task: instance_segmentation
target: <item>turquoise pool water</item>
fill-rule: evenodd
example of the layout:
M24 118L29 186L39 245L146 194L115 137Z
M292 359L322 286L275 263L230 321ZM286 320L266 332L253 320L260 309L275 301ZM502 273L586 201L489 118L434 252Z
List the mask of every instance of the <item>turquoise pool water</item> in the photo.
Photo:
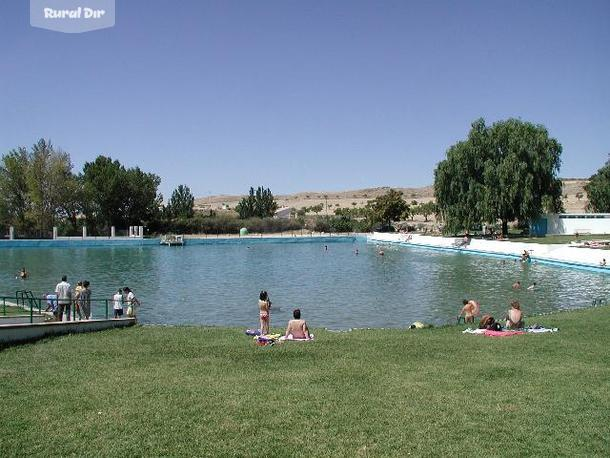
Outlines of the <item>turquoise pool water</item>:
M336 241L311 240L306 243L256 242L216 243L178 247L143 246L139 247L9 248L0 251L3 257L0 292L12 296L17 289L31 289L37 296L53 290L62 274L66 274L73 286L79 278L91 281L94 298L110 298L117 288L129 285L144 304L139 314L140 322L154 324L195 324L257 327L257 299L260 289L267 289L273 302L272 326L284 326L294 307L300 307L311 326L338 329L357 327L404 327L417 320L439 324L454 320L463 298L475 298L481 302L483 311L499 316L504 314L510 300L519 298L527 315L591 305L594 300L610 297L608 275L539 264L525 265L513 261L467 254L396 246L384 246L385 256L377 255L378 247L362 240ZM527 286L535 281L538 285L534 291L512 291L511 286L517 279ZM25 281L15 279L15 274L24 265L32 275ZM100 317L103 310L96 308L94 315Z

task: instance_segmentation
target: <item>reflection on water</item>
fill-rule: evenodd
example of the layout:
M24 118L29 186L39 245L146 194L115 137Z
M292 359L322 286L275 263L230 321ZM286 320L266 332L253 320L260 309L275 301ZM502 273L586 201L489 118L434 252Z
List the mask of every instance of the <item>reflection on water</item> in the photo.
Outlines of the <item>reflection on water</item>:
M39 295L53 290L62 274L66 274L73 286L79 278L91 281L94 298L110 298L117 288L129 285L144 304L138 316L143 323L169 324L200 324L257 327L257 297L261 288L269 291L272 301L272 326L284 326L294 308L298 306L313 327L345 328L354 327L404 327L417 320L439 324L454 320L464 298L480 300L483 311L502 317L512 299L520 300L526 315L589 305L596 299L609 297L608 275L590 272L460 253L391 246L384 247L385 256L379 256L374 245L363 243L327 243L328 250L321 244L313 243L278 243L203 245L179 247L54 248L42 249L23 248L2 250L4 260L0 285L1 294L14 295L14 290L26 288ZM25 282L15 278L16 272L24 265L32 275ZM525 287L520 291L513 291L511 285L519 279ZM533 292L524 289L534 282L538 285Z

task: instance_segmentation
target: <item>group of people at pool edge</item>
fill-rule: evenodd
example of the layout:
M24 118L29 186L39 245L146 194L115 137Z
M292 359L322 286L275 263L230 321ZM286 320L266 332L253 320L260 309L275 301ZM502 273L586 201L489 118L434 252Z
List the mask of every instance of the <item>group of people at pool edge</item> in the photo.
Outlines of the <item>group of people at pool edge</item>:
M65 321L70 321L78 316L79 320L87 320L91 319L91 295L90 282L87 280L77 282L77 285L73 290L65 274L56 286L54 294L47 294L46 298L48 306L45 311L53 313L56 321L63 321L65 316ZM112 299L114 318L119 318L123 316L123 309L126 304L127 307L127 317L136 317L135 308L141 304L129 287L119 288Z
M308 340L312 337L309 332L307 324L301 317L301 312L298 308L293 310L293 319L289 320L284 336L287 339ZM270 314L272 303L267 292L268 291L260 291L258 303L259 313L260 331L262 335L268 335L270 326Z

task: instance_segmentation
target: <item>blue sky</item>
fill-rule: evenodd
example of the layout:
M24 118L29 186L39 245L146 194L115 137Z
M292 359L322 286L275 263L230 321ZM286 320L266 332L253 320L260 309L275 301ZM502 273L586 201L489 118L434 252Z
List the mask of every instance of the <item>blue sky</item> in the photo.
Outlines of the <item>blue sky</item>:
M47 137L70 154L77 170L101 153L161 175L166 198L178 184L188 184L196 196L224 193L245 193L250 185L268 185L274 193L320 190L341 190L377 186L416 186L432 184L434 168L449 146L465 136L473 119L484 117L488 123L513 116L544 125L564 146L561 177L587 177L602 165L610 151L610 1L336 1L230 1L116 0L116 27L82 34L64 34L30 27L28 0L5 0L0 3L0 153Z

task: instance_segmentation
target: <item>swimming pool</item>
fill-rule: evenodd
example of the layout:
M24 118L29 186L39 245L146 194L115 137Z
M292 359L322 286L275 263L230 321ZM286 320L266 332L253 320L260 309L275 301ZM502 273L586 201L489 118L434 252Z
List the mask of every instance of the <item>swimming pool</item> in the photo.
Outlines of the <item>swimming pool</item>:
M510 300L519 299L526 314L541 313L590 305L595 301L609 296L608 277L603 274L539 264L524 264L510 260L478 256L470 254L384 245L385 256L379 256L377 246L360 239L307 239L296 244L285 241L243 239L238 241L176 247L145 246L135 247L7 248L0 252L4 258L0 291L11 296L17 289L30 289L38 296L53 290L63 273L73 285L80 279L90 280L95 298L110 298L118 287L130 286L144 304L138 316L143 324L194 324L257 327L257 297L261 288L268 291L273 301L271 326L284 326L293 308L300 307L306 320L314 327L341 329L356 327L404 327L416 320L440 324L454 320L463 298L475 298L481 302L483 311L499 316L504 314ZM513 291L510 286L519 279L525 287L536 281L537 287L532 291ZM15 273L24 265L31 274L27 281L15 280ZM96 309L93 316L100 316L102 310Z

